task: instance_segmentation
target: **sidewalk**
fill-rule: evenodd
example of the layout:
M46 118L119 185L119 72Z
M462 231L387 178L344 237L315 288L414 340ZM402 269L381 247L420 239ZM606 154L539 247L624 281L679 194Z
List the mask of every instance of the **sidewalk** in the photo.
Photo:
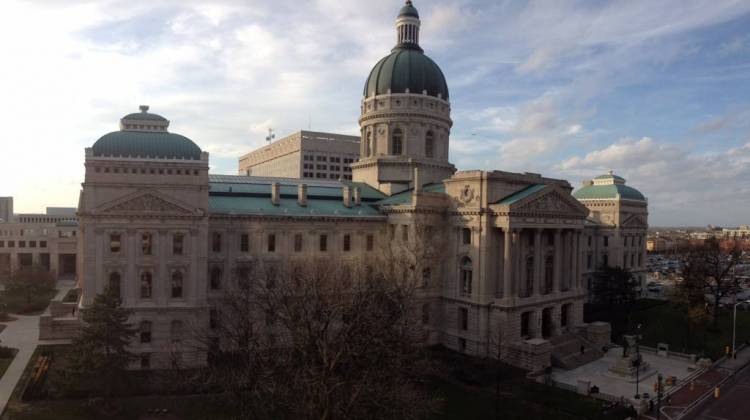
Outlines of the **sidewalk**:
M0 381L0 415L4 410L6 405L13 391L38 344L40 344L39 337L39 319L42 315L35 315L27 316L14 314L13 317L18 319L17 320L5 323L6 327L0 334L0 344L9 347L18 349L17 354ZM74 283L68 282L60 282L57 284L58 296L63 295L74 286ZM67 342L67 340L60 340L40 342L52 344L59 342Z
M693 390L690 389L690 383L685 383L677 390L671 393L669 403L665 400L662 404L662 413L672 418L680 418L693 403L708 394L713 392L714 388L726 378L743 367L750 363L750 345L738 351L736 355L736 359L726 358L715 366L705 371L698 377L694 379ZM650 419L655 419L655 413L648 413L641 416L641 418Z

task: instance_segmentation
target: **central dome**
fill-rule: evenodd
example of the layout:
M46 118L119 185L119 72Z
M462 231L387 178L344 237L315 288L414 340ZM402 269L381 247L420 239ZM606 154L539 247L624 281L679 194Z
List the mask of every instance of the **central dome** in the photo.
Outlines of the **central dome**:
M441 70L435 62L418 49L412 48L401 47L394 49L392 53L379 61L372 70L365 84L364 96L378 95L390 93L409 93L422 94L425 90L428 95L437 97L439 94L442 99L449 100L449 93L447 83Z
M449 97L448 87L444 76L440 68L434 61L424 54L419 45L419 31L421 24L418 13L411 1L407 0L405 4L400 11L396 21L397 39L397 44L390 54L379 61L374 67L370 73L365 84L363 93L365 97L391 93L403 93L424 94L441 98L447 101Z

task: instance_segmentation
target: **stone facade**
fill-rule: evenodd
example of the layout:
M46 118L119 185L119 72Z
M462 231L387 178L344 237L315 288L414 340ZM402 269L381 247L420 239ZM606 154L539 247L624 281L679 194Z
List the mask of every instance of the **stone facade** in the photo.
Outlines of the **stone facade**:
M13 272L24 267L35 265L43 267L61 277L75 278L77 270L77 236L78 227L74 214L64 215L36 214L19 214L14 216L13 222L0 223L0 280L7 278Z
M168 367L177 358L185 365L205 364L205 354L193 352L184 332L189 328L210 329L212 313L221 309L219 298L241 278L242 267L251 262L272 266L303 258L326 256L345 263L372 261L375 253L396 249L432 256L431 262L415 257L415 268L424 277L417 297L422 308L426 344L439 344L470 355L496 357L536 372L552 364L552 355L561 350L554 339L562 337L578 351L577 336L589 346L599 346L608 341L607 327L583 324L583 305L587 292L587 255L605 232L628 238L642 229L644 206L621 201L612 204L613 226L589 219L590 210L600 204L577 201L568 182L535 174L497 171L457 171L449 161L450 107L445 86L445 94L389 90L364 96L361 107L359 161L351 165L353 180L303 180L285 165L263 168L265 177L208 175L208 153L185 159L194 144L184 137L175 144L165 118L146 113L136 115L139 121L160 121L159 125L136 124L152 142L142 148L111 140L124 138L136 145L141 137L128 134L135 126L124 117L120 132L107 135L107 147L86 149L86 172L79 208L81 269L79 275L82 311L109 285L116 288L141 331L131 347L143 357L134 367ZM290 156L295 165L304 162L304 132L242 157L239 172ZM399 40L416 52L420 21L413 18L399 20ZM159 150L161 138L174 150ZM617 248L632 254L632 242ZM115 150L118 155L95 153L99 150ZM148 130L158 131L162 137L152 136Z

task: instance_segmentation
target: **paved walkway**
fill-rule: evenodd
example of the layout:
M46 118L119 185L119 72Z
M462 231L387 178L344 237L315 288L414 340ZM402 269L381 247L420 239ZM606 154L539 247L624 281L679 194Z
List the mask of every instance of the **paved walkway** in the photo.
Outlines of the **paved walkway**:
M39 319L42 315L35 315L27 316L14 314L13 317L18 319L5 323L6 327L0 334L0 345L18 349L16 356L0 380L0 415L4 410L6 405L13 391L39 342ZM74 286L74 282L59 282L57 286L58 292L57 297L63 296ZM52 344L60 342L69 342L66 340L42 341L42 343Z
M692 390L689 382L671 394L668 401L664 401L662 405L662 414L669 419L679 418L686 415L685 410L694 402L712 393L715 387L731 374L750 363L750 347L746 347L737 352L737 359L726 359L714 367L704 372L693 380ZM736 391L731 394L735 400L726 403L729 408L736 411L736 402L745 402L748 397L748 384L746 378L740 381L744 385L744 389L738 386ZM744 411L740 417L723 415L714 418L726 420L746 419ZM655 413L646 413L641 417L647 419L655 419ZM698 413L691 413L688 417L692 418L702 414ZM725 397L721 399L722 403L730 398ZM705 413L706 410L698 410Z

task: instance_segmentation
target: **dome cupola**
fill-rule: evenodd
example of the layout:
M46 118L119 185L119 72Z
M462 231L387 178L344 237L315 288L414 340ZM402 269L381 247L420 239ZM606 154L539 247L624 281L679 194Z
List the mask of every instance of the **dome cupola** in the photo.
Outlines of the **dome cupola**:
M379 61L371 71L365 85L363 94L366 97L391 93L404 93L425 94L443 99L447 101L449 97L448 87L444 76L438 65L424 53L419 44L419 34L421 22L417 10L413 5L411 0L407 0L396 19L397 43L390 54Z
M187 137L177 134L168 132L169 120L157 114L149 113L148 105L140 105L140 112L129 114L120 119L120 131L111 132L98 139L92 147L93 156L99 157L165 159L196 160L202 160L202 152L199 146Z

